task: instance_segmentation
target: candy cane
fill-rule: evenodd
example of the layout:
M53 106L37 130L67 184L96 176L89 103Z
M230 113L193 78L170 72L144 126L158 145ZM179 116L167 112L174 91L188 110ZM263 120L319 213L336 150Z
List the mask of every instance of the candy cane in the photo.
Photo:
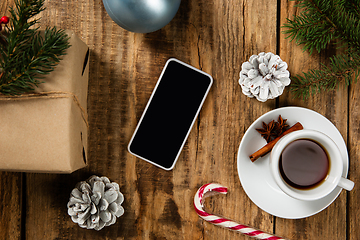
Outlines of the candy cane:
M239 232L248 236L253 237L257 239L274 240L283 240L285 239L257 230L245 225L240 224L228 219L215 215L205 212L203 203L206 196L204 197L205 193L209 192L225 194L227 193L227 188L219 184L211 183L201 186L195 195L194 200L194 206L195 210L200 217L209 222L222 227Z

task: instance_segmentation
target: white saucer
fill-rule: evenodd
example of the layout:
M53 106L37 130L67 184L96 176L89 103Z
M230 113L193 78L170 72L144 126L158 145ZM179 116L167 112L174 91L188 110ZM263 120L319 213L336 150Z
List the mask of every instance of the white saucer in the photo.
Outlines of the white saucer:
M273 179L269 169L269 154L252 162L248 157L266 144L266 142L254 128L262 128L262 122L268 123L272 120L277 120L280 114L283 119L287 119L287 123L290 127L299 121L305 129L311 129L320 131L332 138L339 148L344 162L343 173L343 177L346 177L348 172L348 155L345 143L340 133L337 129L327 118L316 112L305 108L295 107L285 107L270 111L257 119L248 129L243 137L239 147L237 163L238 173L242 186L249 198L261 209L275 216L290 219L295 219L304 218L315 214L321 211L331 204L337 197L340 193L342 189L338 187L330 194L324 198L314 201L303 201L292 198L281 191Z

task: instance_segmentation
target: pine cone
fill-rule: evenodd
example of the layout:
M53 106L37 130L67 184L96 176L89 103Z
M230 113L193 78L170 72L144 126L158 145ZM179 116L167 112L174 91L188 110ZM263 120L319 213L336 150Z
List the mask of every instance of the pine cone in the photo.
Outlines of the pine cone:
M76 187L72 190L69 201L67 205L68 209L68 213L71 217L72 221L78 224L80 227L90 229L100 230L105 226L113 225L116 221L116 217L120 217L125 212L121 205L124 199L123 194L120 192L118 184L110 181L107 177L92 176L86 181L79 182Z
M282 61L279 56L274 54L270 52L266 53L263 52L258 55L252 55L248 61L242 64L242 69L240 75L239 83L242 88L242 92L249 97L256 97L257 100L264 102L269 99L273 99L279 96L283 93L284 88L290 84L290 74L288 70L286 70L288 66L286 62Z

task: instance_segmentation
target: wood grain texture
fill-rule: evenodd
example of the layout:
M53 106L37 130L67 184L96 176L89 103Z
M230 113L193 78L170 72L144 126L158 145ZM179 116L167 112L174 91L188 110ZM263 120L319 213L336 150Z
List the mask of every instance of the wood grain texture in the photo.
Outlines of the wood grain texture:
M359 140L360 138L360 127L359 123L360 119L359 98L360 85L359 84L359 79L357 79L358 83L356 84L351 84L349 94L349 119L348 144L349 156L350 160L349 173L348 177L356 183L360 183L360 156L359 158L360 148L359 150L360 144ZM353 240L357 239L360 235L359 223L359 219L358 217L360 213L360 196L359 185L355 185L354 189L347 195L348 199L347 205L348 215L348 219L347 223L348 227L348 239Z
M215 196L206 200L206 207L212 211L244 224L291 239L357 239L359 235L358 221L360 198L356 185L359 180L358 125L360 118L358 107L358 84L354 84L348 89L343 85L335 92L315 95L305 101L296 99L287 91L278 99L261 103L242 94L238 81L241 64L254 54L265 52L278 53L282 59L288 63L292 75L320 65L335 50L329 49L326 54L314 54L310 56L285 38L278 27L294 14L298 14L293 2L283 0L275 1L230 1L183 0L174 19L162 29L153 33L141 34L125 31L113 22L107 14L101 0L83 0L63 1L45 0L46 9L42 14L41 26L56 26L60 28L73 30L90 48L90 73L88 102L89 126L89 147L88 158L89 166L69 175L22 173L0 173L0 239L152 239L250 239L237 233L215 226L200 219L193 209L193 197L198 188L205 183L216 182L228 187L229 193L225 196ZM329 119L339 130L348 145L350 153L350 179L355 180L355 188L351 193L342 192L335 202L319 214L301 220L292 220L277 218L261 210L248 197L242 188L237 172L237 151L243 135L252 122L265 113L275 108L289 105L305 107L317 111ZM175 57L213 75L214 83L186 143L173 171L164 171L129 154L126 148L166 61L171 57ZM125 199L124 203L125 213L115 224L98 232L81 228L70 220L66 207L71 191L79 181L85 180L93 174L108 177L119 184ZM13 6L13 0L0 0L0 15L5 13L9 6Z
M13 240L20 239L21 235L22 227L22 219L21 221L22 213L22 192L23 188L22 179L23 174L19 173L12 173L0 172L0 197L1 201L0 208L0 239L6 239Z

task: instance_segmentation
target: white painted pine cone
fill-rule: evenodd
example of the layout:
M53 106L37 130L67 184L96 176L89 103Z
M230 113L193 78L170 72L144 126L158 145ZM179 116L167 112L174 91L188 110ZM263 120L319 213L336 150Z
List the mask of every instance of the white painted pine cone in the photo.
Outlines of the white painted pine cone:
M83 228L99 230L106 226L112 225L116 222L116 218L124 214L124 210L121 205L124 200L123 194L120 191L118 184L110 181L107 177L92 176L87 180L78 183L71 193L69 201L67 205L68 209L68 213L71 217L72 221L76 223Z
M256 97L257 100L264 102L269 99L273 99L279 96L283 93L285 86L288 86L290 83L290 74L287 68L288 66L286 62L282 61L280 57L270 52L266 53L262 52L257 55L252 55L248 61L242 64L242 68L240 72L240 76L239 83L242 89L242 92L249 97Z

